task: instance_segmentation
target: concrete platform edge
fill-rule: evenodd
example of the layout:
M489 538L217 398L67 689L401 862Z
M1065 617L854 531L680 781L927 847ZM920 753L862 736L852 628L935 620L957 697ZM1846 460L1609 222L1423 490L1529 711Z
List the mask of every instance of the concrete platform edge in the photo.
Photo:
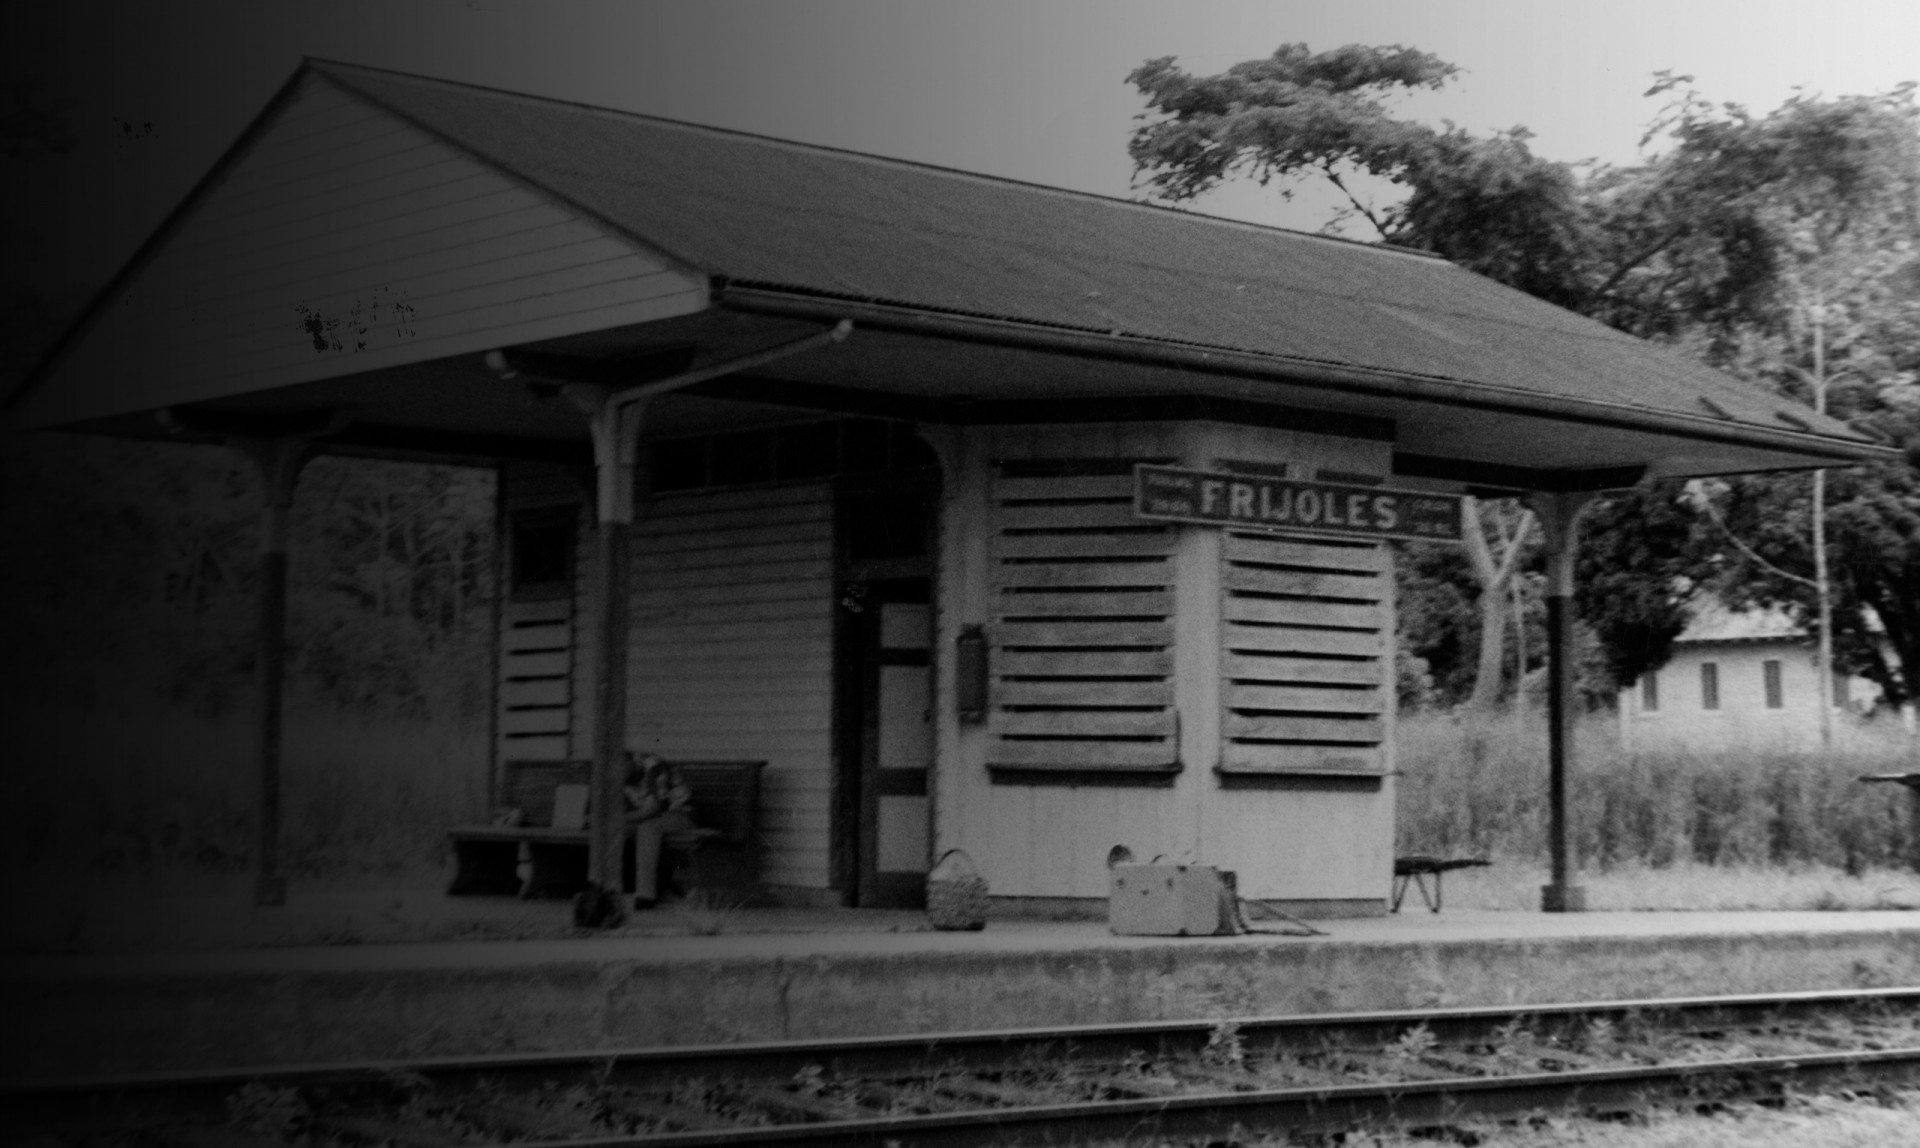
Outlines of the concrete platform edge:
M101 966L89 974L0 980L0 1009L14 1021L0 1075L6 1081L123 1072L512 1051L624 1047L1183 1018L1920 984L1920 929L1458 940L1339 941L1266 938L1170 939L1166 942L907 950L708 951L691 960L685 947L562 945L492 945L485 959L436 963L424 952L384 964L366 950L332 968L266 961L196 969L184 963L146 968Z

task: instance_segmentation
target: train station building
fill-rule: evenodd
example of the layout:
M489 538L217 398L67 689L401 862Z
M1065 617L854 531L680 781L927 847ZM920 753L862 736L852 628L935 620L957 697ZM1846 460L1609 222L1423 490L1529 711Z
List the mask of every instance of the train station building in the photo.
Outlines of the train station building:
M759 881L775 899L797 905L912 905L944 851L966 849L998 896L1037 906L1104 899L1111 846L1235 870L1243 895L1319 916L1384 912L1393 866L1395 633L1389 539L1458 537L1460 496L1530 497L1552 546L1551 599L1564 632L1577 513L1594 493L1654 479L1850 465L1882 451L1838 421L1427 255L389 72L314 61L304 65L7 406L25 426L234 443L261 463L268 581L285 578L284 520L302 460L315 451L498 467L501 560L492 791L530 763L589 762L601 809L615 797L622 749L682 760L759 761ZM270 859L277 717L262 714L263 854ZM1563 844L1546 907L1579 907ZM1541 785L1564 783L1565 730L1542 749ZM613 862L606 837L595 837L596 875Z

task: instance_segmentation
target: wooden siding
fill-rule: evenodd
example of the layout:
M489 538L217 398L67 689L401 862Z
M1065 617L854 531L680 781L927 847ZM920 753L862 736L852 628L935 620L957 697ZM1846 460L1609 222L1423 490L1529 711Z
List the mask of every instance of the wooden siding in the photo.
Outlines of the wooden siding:
M225 396L698 311L706 304L703 281L582 216L316 77L311 77L100 318L101 325L27 403L23 416L36 424L85 418Z
M1221 772L1227 774L1379 774L1385 771L1387 692L1393 687L1390 588L1383 546L1371 542L1226 531L1221 542Z
M568 735L572 723L574 603L569 599L534 602L506 602L502 604L497 759L557 761L570 757Z
M1186 790L1211 782L1211 774L1195 770L1151 776L1146 784L1126 772L1016 771L988 768L1002 739L989 719L975 724L958 721L954 693L954 643L963 625L1007 623L997 573L1011 558L1045 557L1039 536L1002 532L995 493L1003 475L1047 467L1047 460L1113 460L1138 458L1170 461L1175 453L1167 427L1138 423L1060 427L955 428L938 436L944 475L935 652L937 766L934 772L934 856L953 846L967 849L999 896L1105 896L1107 850L1118 841L1155 854L1189 848L1196 822ZM1087 593L1074 586L1022 586L1022 618L1069 618L1096 592L1116 618L1170 622L1178 612L1180 572L1174 569L1165 582L1142 592L1115 585ZM1016 682L1004 669L1014 652L1000 651L991 700L1006 705L1063 705L1087 695L1071 674ZM1163 706L1168 679L1157 669L1143 680L1109 682L1101 696L1117 705ZM1056 668L1084 664L1100 674L1114 663L1055 649L1041 652ZM1081 560L1101 557L1105 527L1085 532L1074 544ZM1059 476L1069 491L1085 477L1112 491L1114 475ZM1194 723L1186 723L1179 738L1189 741Z
M669 757L751 759L769 762L762 780L760 822L765 842L763 879L770 884L819 889L829 887L829 804L832 776L833 503L830 485L812 484L659 496L641 503L630 571L633 638L629 668L628 744Z
M1217 789L1204 810L1204 847L1199 854L1206 862L1238 873L1241 895L1256 899L1354 901L1383 901L1389 893L1393 855L1393 807L1391 778L1379 779L1376 789L1337 790L1322 778L1268 778L1255 784L1285 783L1285 789Z
M1100 898L1107 894L1105 855L1115 843L1138 854L1232 868L1251 897L1384 903L1391 875L1394 788L1390 733L1394 718L1385 637L1392 632L1391 588L1382 553L1365 543L1354 553L1338 539L1258 537L1259 561L1242 561L1239 541L1217 527L1172 526L1165 537L1168 581L1142 587L1092 571L1128 559L1158 559L1110 538L1125 521L1115 514L1061 514L1059 506L1026 510L1021 532L1002 529L1005 478L1052 471L1056 490L1095 500L1126 488L1098 464L1097 460L1151 459L1210 470L1250 467L1312 479L1322 468L1383 475L1391 463L1386 445L1207 423L958 428L940 440L946 473L938 612L934 853L958 845L974 856L998 896ZM993 770L1008 718L992 710L979 724L959 719L954 683L955 640L971 622L997 628L1075 619L1071 612L1090 594L1099 594L1120 639L1157 641L1156 623L1173 625L1171 646L1036 650L1053 667L1108 674L1100 698L1114 712L1150 712L1168 699L1177 712L1180 771L1142 779L1122 772ZM1258 737L1289 720L1288 734L1357 733L1380 743L1326 741L1324 746L1379 754L1379 765L1322 776L1296 764L1296 773L1220 771L1230 743L1229 718L1247 742L1290 740ZM1026 677L1006 672L1029 650L991 650L994 707L1072 705L1087 698L1072 674ZM1010 619L1002 609L1008 561L1047 559L1058 536L1072 539L1058 564L1078 568L1069 579L1023 574L1022 604L1035 613ZM1119 657L1150 673L1113 677ZM1234 648L1224 638L1260 630Z
M992 621L987 628L992 666L989 767L1005 770L1167 772L1179 768L1178 719L1174 703L1173 530L1140 522L1133 517L1131 464L1123 460L1111 464L1118 473L1020 477L1001 472L993 480L990 555L994 596Z
M1216 767L1201 808L1201 852L1209 862L1238 872L1242 894L1254 898L1384 904L1392 876L1394 804L1393 589L1387 550L1376 541L1224 530L1215 533L1217 689ZM1213 467L1326 479L1329 471L1384 476L1391 462L1380 445L1298 436L1291 441L1234 430L1217 441Z
M565 597L516 602L508 597L506 562L502 564L496 719L496 761L521 760L553 761L582 758L590 715L582 712L592 693L581 681L589 662L580 645L590 626L590 615L582 597L580 583L591 538L579 479L564 469L549 465L517 463L501 467L499 496L503 512L501 546L506 547L513 514L528 511L572 510L576 515L576 550L573 593Z

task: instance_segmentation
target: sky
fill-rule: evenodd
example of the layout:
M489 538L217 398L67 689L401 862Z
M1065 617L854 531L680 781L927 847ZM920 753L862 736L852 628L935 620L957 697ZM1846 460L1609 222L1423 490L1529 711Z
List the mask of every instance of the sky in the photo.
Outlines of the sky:
M1920 76L1920 4L1871 0L1613 0L1605 4L1536 0L1198 0L786 0L320 0L300 5L274 0L26 0L0 19L0 66L7 80L38 79L46 98L64 107L78 145L69 154L7 163L4 285L67 291L101 283L187 193L306 56L382 67L1108 195L1135 196L1125 142L1144 102L1125 77L1149 57L1173 56L1186 71L1209 74L1295 41L1319 50L1349 43L1410 45L1462 67L1456 82L1407 104L1410 114L1482 132L1525 124L1537 152L1552 159L1634 163L1644 126L1662 107L1644 94L1659 70L1689 74L1704 96L1767 112L1801 89L1829 96L1881 92ZM1245 183L1212 193L1191 206L1212 214L1312 230L1325 220L1325 200L1282 202L1272 190Z

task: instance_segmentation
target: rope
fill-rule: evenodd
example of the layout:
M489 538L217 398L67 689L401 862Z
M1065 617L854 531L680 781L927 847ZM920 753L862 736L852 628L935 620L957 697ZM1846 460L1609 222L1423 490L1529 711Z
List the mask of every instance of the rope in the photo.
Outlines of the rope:
M1265 902L1253 901L1240 897L1236 894L1233 899L1234 922L1239 932L1292 936L1326 936L1331 935L1316 928L1305 921ZM1249 906L1253 907L1296 926L1296 929L1262 929L1253 927L1247 919L1246 910Z

